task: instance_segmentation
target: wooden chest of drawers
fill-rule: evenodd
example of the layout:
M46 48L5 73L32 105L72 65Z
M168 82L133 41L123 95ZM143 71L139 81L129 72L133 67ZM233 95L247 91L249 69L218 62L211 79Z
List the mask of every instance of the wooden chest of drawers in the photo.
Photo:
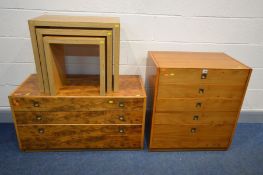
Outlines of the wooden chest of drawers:
M99 96L99 87L97 90L98 95L94 96L89 95L87 90L88 86L75 88L69 90L65 89L61 90L59 95L55 96L48 96L41 92L39 88L36 75L32 75L9 96L10 104L12 109L19 145L21 150L53 150L76 149L85 149L89 148L102 149L139 149L143 148L144 132L144 125L146 101L146 95L139 76L120 76L120 88L118 92L109 93L105 96Z
M149 81L149 87L153 103L151 122L150 144L149 145L150 150L165 150L210 149L223 150L228 148L231 142L243 101L247 86L252 70L245 65L222 53L159 52L149 52L147 63L147 77Z

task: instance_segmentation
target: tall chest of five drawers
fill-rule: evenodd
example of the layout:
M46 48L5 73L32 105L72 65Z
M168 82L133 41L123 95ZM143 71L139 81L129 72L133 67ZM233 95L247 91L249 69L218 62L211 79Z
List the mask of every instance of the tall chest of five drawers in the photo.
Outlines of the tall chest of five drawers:
M186 150L190 149L195 150L225 150L230 146L236 126L244 97L252 69L223 53L185 52L171 52L153 51L148 53L147 68L147 76L149 84L150 94L152 98L151 127L149 148L153 151L158 150Z

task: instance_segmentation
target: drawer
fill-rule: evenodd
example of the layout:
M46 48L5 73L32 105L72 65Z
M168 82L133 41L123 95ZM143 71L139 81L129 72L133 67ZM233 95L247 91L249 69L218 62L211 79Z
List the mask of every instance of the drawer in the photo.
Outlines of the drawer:
M180 149L203 148L225 148L228 146L232 132L233 126L231 125L223 126L225 125L209 125L205 126L199 125L154 125L152 132L152 139L150 145L151 150L155 148Z
M240 109L241 102L240 100L222 99L207 99L187 98L177 98L173 99L163 98L161 99L157 99L156 106L156 112L160 112L179 111L239 111Z
M98 148L98 149L102 148L119 149L117 148L137 149L141 147L141 141L142 125L18 125L17 127L19 135L22 150L33 150L72 149Z
M238 112L223 112L218 111L214 112L182 112L162 113L155 113L154 116L153 124L168 124L172 125L195 124L216 125L220 125L218 124L225 125L223 124L230 125L234 125L235 122L238 114Z
M43 111L23 112L16 111L15 116L17 124L141 124L142 122L143 115L143 111L141 110L128 111L126 110L116 110L112 111L97 111L75 112L47 112Z
M229 137L217 136L219 137L194 137L176 136L172 137L164 136L154 136L149 148L152 149L199 149L225 149L228 147L229 143Z
M208 71L206 77L202 80L202 75L203 69L182 69L178 68L176 69L173 68L167 69L162 68L160 71L159 84L161 85L169 83L184 84L207 84L228 85L239 85L244 86L246 83L249 74L249 70L247 69L207 69Z
M83 97L82 98L78 97L74 98L75 97L46 97L48 96L42 97L28 97L25 96L21 97L11 97L11 101L14 111L101 111L115 109L138 110L142 110L144 102L144 98L105 98L101 97L99 98L91 97L87 98Z
M158 98L224 98L241 99L243 95L244 90L245 86L236 86L230 85L232 86L222 85L193 85L173 84L161 84L163 85L159 85L158 92Z

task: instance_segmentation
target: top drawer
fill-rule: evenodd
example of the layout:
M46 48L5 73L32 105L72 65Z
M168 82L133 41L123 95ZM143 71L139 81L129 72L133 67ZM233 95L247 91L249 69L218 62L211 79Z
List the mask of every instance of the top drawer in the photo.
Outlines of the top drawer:
M249 74L249 70L247 69L193 69L189 68L185 69L176 68L161 68L160 71L159 84L166 84L170 83L181 84L207 84L228 85L245 85L247 79Z
M67 97L10 97L10 102L12 106L14 111L100 111L113 109L142 110L144 103L144 98L95 98L89 97L85 98L85 97L81 98Z

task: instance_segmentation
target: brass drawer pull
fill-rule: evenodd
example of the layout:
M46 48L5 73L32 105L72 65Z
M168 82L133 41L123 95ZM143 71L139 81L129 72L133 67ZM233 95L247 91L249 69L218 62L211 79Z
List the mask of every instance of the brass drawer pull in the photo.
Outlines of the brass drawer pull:
M14 99L13 102L14 106L19 106L19 102L18 104L17 100Z
M119 133L125 133L125 132L124 128L120 128L119 131Z
M44 128L39 128L38 131L39 134L43 134L45 132Z
M113 104L115 102L113 100L109 100L108 102L109 104Z
M202 94L200 95L204 94L204 89L203 88L199 88L199 94Z
M33 107L40 107L40 106L39 102L35 101L33 101Z
M194 115L193 118L193 120L199 120L199 116L198 115Z
M41 121L42 120L42 116L38 115L35 116L37 117L35 117L37 121Z
M125 107L124 102L119 102L119 107Z
M197 131L197 129L195 128L191 128L190 132L191 130L191 133L196 133Z
M120 115L119 118L120 121L124 121L125 119L123 115Z
M196 103L196 108L201 108L202 104L203 103L200 102Z
M206 79L207 78L207 74L202 73L201 78L202 79Z
M206 79L207 78L208 70L206 69L204 69L202 70L201 79Z

